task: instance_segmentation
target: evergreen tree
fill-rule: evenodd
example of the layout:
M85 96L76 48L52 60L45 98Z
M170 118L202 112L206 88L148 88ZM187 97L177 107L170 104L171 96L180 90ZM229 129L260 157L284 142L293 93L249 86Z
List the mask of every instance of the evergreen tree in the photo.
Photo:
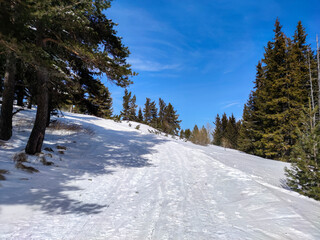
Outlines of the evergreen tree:
M239 146L241 150L261 156L276 159L288 161L292 148L298 138L294 129L301 125L300 114L302 107L307 104L307 99L309 95L310 83L309 85L307 56L309 47L306 43L306 33L300 21L292 41L283 34L282 27L277 19L275 26L275 36L272 42L271 40L265 49L263 64L259 63L257 67L257 73L254 90L250 95L249 99L244 109L242 125L240 132Z
M308 196L317 200L320 200L320 141L320 126L319 122L315 123L313 116L318 109L311 110L311 106L309 104L309 111L304 111L302 116L302 120L303 124L301 129L297 128L298 140L294 146L292 151L291 156L292 165L290 169L286 168L287 182L288 186L294 190L304 195Z
M136 101L136 97L135 95L130 99L129 106L129 120L131 121L135 121L137 117L136 116L136 107L137 109Z
M177 115L177 110L176 112L170 102L166 108L165 106L164 112L165 110L164 115L162 118L163 120L161 124L163 127L163 131L166 133L174 135L177 135L180 129L180 126L181 120L178 120L179 115Z
M112 105L112 100L111 95L107 87L105 87L102 83L98 92L98 95L95 96L91 95L90 96L88 99L92 106L90 114L92 114L99 117L106 118L111 118L113 112Z
M223 131L222 124L219 114L217 114L214 124L215 124L215 128L213 134L213 144L219 146L221 146L222 142L223 135Z
M237 147L238 138L238 134L237 123L235 118L233 114L229 118L225 132L225 139L227 143L228 146L227 147L236 149Z
M186 139L186 140L190 140L192 133L190 129L185 129L184 134L184 135Z
M150 125L151 121L152 121L151 106L151 100L150 98L146 98L145 106L143 110L144 114L144 120L146 124Z
M185 133L183 129L181 129L180 134L180 139L184 139L185 137Z
M138 122L143 123L144 122L143 115L141 108L139 106L138 117Z
M131 96L131 92L128 92L128 91L126 88L124 93L123 100L123 109L120 114L121 115L123 120L129 120L130 118L130 104Z
M151 114L150 126L155 127L153 128L157 128L158 122L158 109L157 109L155 101L151 101L153 102L150 102L150 116Z
M165 128L164 124L166 120L165 118L166 112L166 106L167 108L166 104L163 99L159 98L159 108L158 121L159 119L158 127L159 129L165 132Z

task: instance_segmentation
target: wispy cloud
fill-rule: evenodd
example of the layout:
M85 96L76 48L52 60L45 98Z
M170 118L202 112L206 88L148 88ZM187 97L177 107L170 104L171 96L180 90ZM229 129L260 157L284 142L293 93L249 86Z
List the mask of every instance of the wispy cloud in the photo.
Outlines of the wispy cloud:
M129 61L130 65L131 63L133 69L137 71L157 72L159 72L165 70L174 70L179 68L181 66L178 64L162 64L158 62L136 58L133 58L129 59Z
M237 101L235 102L233 102L226 105L222 107L222 109L226 109L231 107L234 106L238 105L241 103Z

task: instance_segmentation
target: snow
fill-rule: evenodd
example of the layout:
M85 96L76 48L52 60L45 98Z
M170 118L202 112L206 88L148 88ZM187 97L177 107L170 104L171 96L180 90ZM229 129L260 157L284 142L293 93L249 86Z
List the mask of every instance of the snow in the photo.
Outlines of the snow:
M36 157L29 157L28 165L38 169L39 173L30 174L14 168L12 158L15 153L23 150L32 126L32 120L35 114L35 110L26 110L14 115L15 128L13 138L0 147L0 169L10 170L10 174L6 174L7 181L1 181L0 194L0 239L116 239L211 239L320 239L320 203L287 189L284 183L284 167L289 165L285 163L264 159L242 153L238 151L214 146L203 147L177 139L149 133L149 127L140 123L140 130L134 129L139 123L131 122L131 128L128 122L119 123L86 115L65 113L65 117L58 119L62 122L82 126L82 131L58 130L48 129L44 145L53 149L52 157L46 156L47 160L55 163L51 166L43 166ZM58 153L57 145L67 147L62 153Z

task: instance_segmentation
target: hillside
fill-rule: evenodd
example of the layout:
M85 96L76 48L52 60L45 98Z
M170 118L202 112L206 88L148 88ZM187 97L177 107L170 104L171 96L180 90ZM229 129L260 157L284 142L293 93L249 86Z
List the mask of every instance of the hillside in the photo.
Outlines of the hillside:
M38 173L30 173L14 168L13 155L23 150L32 126L32 120L35 114L35 110L24 110L14 116L14 138L0 146L0 169L8 170L10 174L4 174L6 180L0 182L0 239L156 239L320 239L320 202L308 198L286 189L284 183L284 166L290 166L286 163L263 159L237 151L214 146L202 147L170 137L150 133L151 128L145 125L140 125L140 129L134 129L138 123L116 122L85 115L65 113L64 117L59 119L60 124L48 129L43 148L48 149L43 151L46 161L51 161L54 165L46 166L39 161L40 157L29 157L26 165L39 169Z

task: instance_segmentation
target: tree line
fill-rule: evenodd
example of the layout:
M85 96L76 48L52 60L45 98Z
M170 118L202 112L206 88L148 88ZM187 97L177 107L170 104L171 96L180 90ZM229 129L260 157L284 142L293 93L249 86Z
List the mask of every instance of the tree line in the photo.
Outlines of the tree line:
M232 115L229 120L225 114L221 117L217 116L215 122L215 128L213 132L213 144L241 150L245 152L266 158L291 162L293 167L286 169L287 183L292 189L310 197L320 200L320 88L320 66L318 37L316 52L312 51L311 46L306 42L307 34L300 20L298 23L295 32L292 38L285 35L278 18L275 23L274 36L273 40L268 42L263 59L258 63L254 89L250 94L248 101L244 106L242 120L237 122Z
M313 51L307 41L307 34L300 20L298 23L295 32L292 38L285 35L278 18L275 23L273 40L268 42L265 48L264 58L258 62L254 89L250 94L247 102L244 106L242 119L237 122L232 114L229 118L224 114L216 117L214 123L215 127L212 133L212 139L209 138L210 130L203 127L200 132L196 124L193 130L187 129L181 131L180 136L197 144L206 145L210 143L220 146L241 150L247 153L271 159L291 162L291 167L286 169L287 183L290 188L310 197L320 200L320 78L320 57L318 37L317 38L317 50Z
M151 98L146 98L146 102L145 102L143 110L140 107L137 114L136 96L134 95L126 89L123 98L123 108L121 112L119 117L120 117L124 120L134 121L146 124L167 134L174 135L178 135L180 128L181 119L179 121L179 116L174 108L171 103L166 104L163 99L159 98L158 107L160 108L158 109L155 101L151 101Z

